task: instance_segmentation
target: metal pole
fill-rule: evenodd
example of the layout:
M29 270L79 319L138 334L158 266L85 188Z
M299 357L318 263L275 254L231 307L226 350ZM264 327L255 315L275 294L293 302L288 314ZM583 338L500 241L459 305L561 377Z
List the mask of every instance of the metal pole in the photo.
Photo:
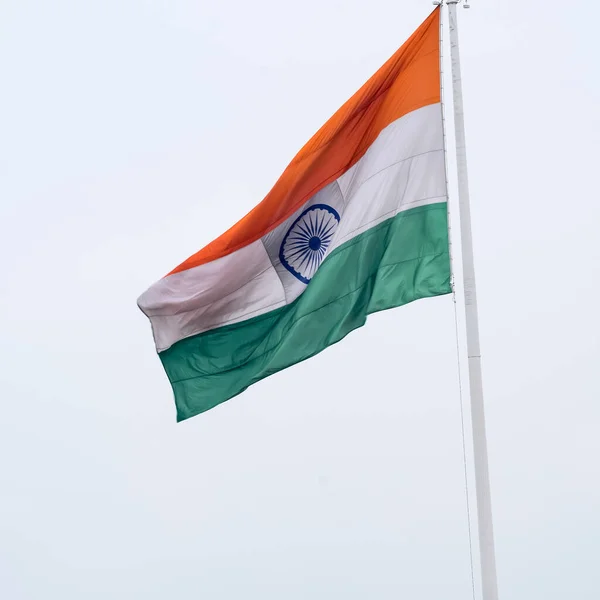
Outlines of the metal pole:
M461 73L456 7L460 0L445 0L448 6L450 39L457 168L463 275L465 303L466 337L470 388L471 414L478 523L478 530L481 570L482 596L483 600L498 600L498 592L488 462L482 379L478 316L469 195Z

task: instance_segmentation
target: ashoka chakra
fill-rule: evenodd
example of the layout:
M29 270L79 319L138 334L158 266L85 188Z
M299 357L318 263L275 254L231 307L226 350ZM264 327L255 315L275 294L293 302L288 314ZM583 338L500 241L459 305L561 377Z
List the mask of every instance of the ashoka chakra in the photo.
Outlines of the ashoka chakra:
M332 240L339 223L340 217L336 210L326 204L315 204L307 209L296 219L287 232L282 242L280 250L280 261L296 278L305 283L309 283L323 259Z

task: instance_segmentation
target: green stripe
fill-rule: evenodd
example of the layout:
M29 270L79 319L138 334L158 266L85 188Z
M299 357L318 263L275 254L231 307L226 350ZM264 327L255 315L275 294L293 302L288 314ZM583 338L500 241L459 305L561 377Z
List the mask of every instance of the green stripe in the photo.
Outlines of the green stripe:
M406 304L417 299L450 293L450 269L446 203L438 203L403 212L348 241L326 258L302 295L291 304L255 318L206 332L180 341L159 355L174 390L178 421L197 415L239 394L252 384L285 368L315 355L364 324L368 314Z

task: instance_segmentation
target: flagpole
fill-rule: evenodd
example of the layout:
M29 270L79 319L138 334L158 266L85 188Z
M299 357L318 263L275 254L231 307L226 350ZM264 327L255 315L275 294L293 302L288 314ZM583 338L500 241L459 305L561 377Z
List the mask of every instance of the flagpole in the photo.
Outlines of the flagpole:
M451 56L456 153L461 240L468 368L470 386L471 416L478 523L479 552L480 556L482 600L498 600L498 591L488 461L482 378L478 315L473 249L468 179L461 72L456 7L460 0L446 0L448 9Z

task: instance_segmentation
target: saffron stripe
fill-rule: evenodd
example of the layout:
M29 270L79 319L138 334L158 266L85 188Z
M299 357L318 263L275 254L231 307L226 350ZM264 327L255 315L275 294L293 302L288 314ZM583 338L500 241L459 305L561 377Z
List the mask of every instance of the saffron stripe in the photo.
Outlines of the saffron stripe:
M378 136L387 126L407 113L440 101L439 44L439 7L437 7L405 43L330 119L299 152L261 203L225 233L179 265L170 273L177 273L216 260L250 244L264 236L288 218L311 197L342 175L358 162Z

